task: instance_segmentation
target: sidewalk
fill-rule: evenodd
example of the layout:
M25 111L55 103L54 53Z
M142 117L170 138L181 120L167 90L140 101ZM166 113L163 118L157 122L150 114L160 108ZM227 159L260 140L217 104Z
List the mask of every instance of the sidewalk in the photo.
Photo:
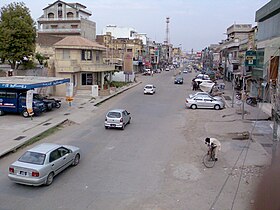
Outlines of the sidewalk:
M90 117L88 113L96 110L96 105L105 101L123 92L140 84L142 82L137 82L124 87L118 89L109 96L97 97L96 99L82 98L75 98L71 106L69 106L62 98L62 104L61 108L57 109L53 109L52 111L45 113L38 117L30 118L24 118L18 115L7 115L0 117L0 158L10 152L14 151L18 148L27 143L33 138L38 136L44 132L61 124L68 120L72 121L76 123L80 123L86 120Z

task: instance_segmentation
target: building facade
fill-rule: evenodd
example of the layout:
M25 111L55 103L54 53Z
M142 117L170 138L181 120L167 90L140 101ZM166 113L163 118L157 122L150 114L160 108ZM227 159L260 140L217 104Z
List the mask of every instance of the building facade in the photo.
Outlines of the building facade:
M90 40L84 38L80 36L69 36L54 44L55 52L55 76L65 78L69 78L73 84L75 93L79 90L91 90L93 85L98 85L100 90L107 89L110 82L112 74L115 70L115 65L107 65L103 63L103 56L102 52L106 51L106 47ZM56 92L57 95L65 95L65 89L57 89Z

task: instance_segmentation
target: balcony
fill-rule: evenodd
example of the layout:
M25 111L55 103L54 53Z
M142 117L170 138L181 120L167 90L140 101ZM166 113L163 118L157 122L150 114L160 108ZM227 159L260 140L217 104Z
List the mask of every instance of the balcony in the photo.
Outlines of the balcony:
M43 18L38 18L37 20L39 24L54 22L52 23L60 22L58 23L67 22L80 22L82 18L81 17L65 18L49 18L41 17Z
M56 60L56 64L55 67L57 72L62 73L66 73L85 72L101 72L114 71L115 69L115 65L98 64L86 63L78 63L77 60Z
M77 28L69 29L53 28L54 29L39 29L37 30L39 34L40 33L65 33L69 34L67 33L71 34L75 33L79 34L81 33L81 29Z

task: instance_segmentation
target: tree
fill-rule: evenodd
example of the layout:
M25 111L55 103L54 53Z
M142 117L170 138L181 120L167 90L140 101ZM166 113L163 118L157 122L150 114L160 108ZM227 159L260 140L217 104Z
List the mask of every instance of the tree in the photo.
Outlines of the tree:
M0 18L0 57L2 61L8 61L10 64L12 69L17 69L19 65L17 64L23 63L24 59L34 55L35 49L36 36L36 32L35 23L31 17L30 12L23 2L18 2L16 3L12 3L8 5L1 8L0 13L1 17Z

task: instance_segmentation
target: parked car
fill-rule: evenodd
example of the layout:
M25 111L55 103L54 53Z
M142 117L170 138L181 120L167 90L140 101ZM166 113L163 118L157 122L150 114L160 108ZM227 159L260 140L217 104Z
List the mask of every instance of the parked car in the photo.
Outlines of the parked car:
M145 69L143 73L143 75L149 76L153 74L152 70L150 69Z
M78 147L67 145L62 145L50 143L44 143L39 145L38 145L33 148L28 150L16 161L10 165L8 175L9 179L17 183L22 184L38 186L43 184L47 185L51 185L53 181L53 177L71 165L75 166L79 164L80 158L80 150Z
M123 109L113 109L115 110L111 110L106 114L105 119L105 124L104 122L105 129L112 128L121 128L123 131L127 124L130 124L131 118L130 114L127 110Z
M210 79L209 75L205 74L199 74L194 78L199 79L206 80L210 80Z
M177 76L174 81L174 84L183 84L183 77L181 76Z
M219 96L214 96L207 92L197 92L193 94L191 94L190 93L189 98L192 98L196 96L200 96L205 97L203 96L208 97L212 97L216 99L217 100L222 100L223 101L224 100L223 97Z
M202 96L198 95L191 98L186 98L185 104L187 108L195 109L200 108L212 108L216 110L219 110L225 107L225 105L224 101L218 100L216 98L208 96Z
M49 111L53 108L60 108L61 106L61 100L56 99L54 98L50 98L46 96L43 96L37 93L33 93L33 98L35 98L39 100L42 100L48 107L48 111Z
M145 84L144 90L144 94L154 94L156 91L156 87L154 85L150 84L146 85Z
M189 71L186 67L183 71L183 73L188 73Z

